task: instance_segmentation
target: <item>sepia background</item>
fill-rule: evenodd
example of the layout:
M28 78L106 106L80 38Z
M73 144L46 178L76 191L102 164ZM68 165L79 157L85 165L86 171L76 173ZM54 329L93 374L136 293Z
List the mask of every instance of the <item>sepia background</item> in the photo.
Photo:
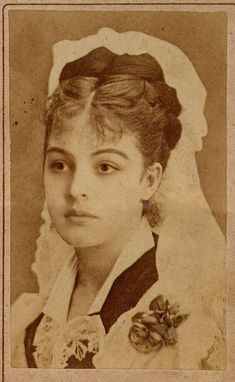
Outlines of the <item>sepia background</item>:
M214 215L223 232L226 233L226 14L209 12L130 12L44 11L18 11L10 11L10 121L11 139L11 293L12 303L22 292L32 292L37 290L36 278L30 269L36 247L36 241L41 223L40 214L43 203L42 160L44 128L40 120L46 98L48 77L52 64L52 47L55 42L65 39L76 40L88 35L96 33L101 27L110 27L119 32L132 30L144 32L175 44L189 57L208 92L205 113L208 125L208 135L203 140L204 146L203 151L197 154L197 160L202 189Z

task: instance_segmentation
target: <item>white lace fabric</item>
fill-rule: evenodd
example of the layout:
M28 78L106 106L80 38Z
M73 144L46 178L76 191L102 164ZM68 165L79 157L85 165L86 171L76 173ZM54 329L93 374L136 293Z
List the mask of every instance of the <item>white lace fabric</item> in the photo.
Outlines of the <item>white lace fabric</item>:
M33 354L38 368L66 368L68 365L68 361L71 356L74 356L78 361L82 361L86 356L87 353L92 353L94 354L98 352L103 334L103 329L100 324L100 320L98 316L79 316L63 325L48 316L44 316L41 321L35 335L34 342L36 349Z

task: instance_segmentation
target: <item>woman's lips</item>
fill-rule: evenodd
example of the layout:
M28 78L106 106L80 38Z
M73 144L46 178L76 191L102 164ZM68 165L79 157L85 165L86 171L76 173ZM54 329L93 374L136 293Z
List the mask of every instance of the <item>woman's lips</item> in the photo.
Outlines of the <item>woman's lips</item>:
M76 224L80 224L84 222L88 222L92 220L97 218L98 217L88 211L82 210L69 210L65 215L68 220Z

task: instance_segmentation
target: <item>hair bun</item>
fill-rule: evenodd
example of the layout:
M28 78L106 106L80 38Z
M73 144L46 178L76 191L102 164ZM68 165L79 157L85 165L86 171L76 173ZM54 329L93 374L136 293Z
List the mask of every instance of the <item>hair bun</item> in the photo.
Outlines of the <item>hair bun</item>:
M152 106L156 116L157 116L156 120L158 124L160 123L163 129L163 134L166 141L170 150L174 148L180 138L182 129L181 124L177 117L178 117L182 109L182 107L177 97L176 90L164 82L160 81L146 81L144 99Z
M169 112L175 114L175 116L179 116L180 113L182 109L182 107L177 97L177 94L175 89L171 87L166 83L161 81L154 81L153 84L154 87L156 92L156 103L163 107Z
M83 76L88 77L97 77L121 75L130 75L140 77L138 78L149 80L164 81L163 71L157 61L149 54L131 55L128 54L118 55L112 52L108 49L104 47L100 47L91 51L86 55L74 61L67 63L62 70L60 77L60 82L75 77L79 77Z
M163 131L164 137L168 145L171 150L174 149L174 148L179 140L181 135L182 127L180 122L178 118L172 113L168 113L167 116L168 123L166 123L166 124Z
M133 104L135 105L143 99L151 106L154 112L158 126L157 130L161 130L168 145L169 149L173 149L180 138L181 132L181 126L180 122L177 118L180 113L182 108L177 96L176 90L168 85L165 81L162 69L157 61L150 54L131 55L127 54L119 55L115 54L105 47L100 47L91 51L86 55L65 65L60 76L60 84L66 80L70 81L64 85L64 92L69 96L77 98L78 94L82 97L91 91L91 89L100 87L98 99L107 105L126 105L131 109ZM83 78L83 83L78 90L78 85L81 81L81 77L88 77L87 81ZM115 97L110 95L110 91L115 85ZM90 84L91 80L90 77L94 78L92 84ZM79 80L76 84L76 76ZM142 88L141 84L145 85Z

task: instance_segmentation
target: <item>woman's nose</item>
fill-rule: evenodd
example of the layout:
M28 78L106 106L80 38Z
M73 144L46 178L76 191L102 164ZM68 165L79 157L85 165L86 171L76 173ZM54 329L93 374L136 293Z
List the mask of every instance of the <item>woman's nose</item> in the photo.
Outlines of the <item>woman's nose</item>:
M86 171L78 170L79 169L75 170L69 187L68 193L69 197L75 199L73 200L77 200L81 198L88 198L90 187L90 183L89 178L90 180L90 173L89 175Z
M204 116L203 116L201 120L200 129L201 133L201 137L205 137L206 136L208 131L208 127L207 122Z

